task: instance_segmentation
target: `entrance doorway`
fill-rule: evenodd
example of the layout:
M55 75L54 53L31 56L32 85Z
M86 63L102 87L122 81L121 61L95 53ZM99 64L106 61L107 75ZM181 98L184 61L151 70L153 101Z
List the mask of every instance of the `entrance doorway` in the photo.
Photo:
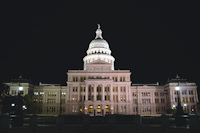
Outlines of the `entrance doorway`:
M110 109L109 105L106 105L105 108L106 114L110 114Z
M89 114L92 114L93 112L93 105L89 105Z
M98 105L97 108L97 113L98 115L101 114L101 105Z

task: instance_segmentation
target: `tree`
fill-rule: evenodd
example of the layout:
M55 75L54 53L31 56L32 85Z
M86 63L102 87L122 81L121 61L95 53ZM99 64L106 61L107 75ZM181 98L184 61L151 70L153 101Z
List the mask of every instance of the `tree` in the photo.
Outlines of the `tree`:
M33 102L32 101L31 95L29 94L28 94L24 96L24 103L27 109L25 110L25 114L35 114L36 110L36 108Z
M8 97L10 97L9 94L9 86L5 85L7 84L2 84L1 82L0 87L0 109L2 113L5 113L6 110L9 110L10 107L7 107L5 102L9 102Z

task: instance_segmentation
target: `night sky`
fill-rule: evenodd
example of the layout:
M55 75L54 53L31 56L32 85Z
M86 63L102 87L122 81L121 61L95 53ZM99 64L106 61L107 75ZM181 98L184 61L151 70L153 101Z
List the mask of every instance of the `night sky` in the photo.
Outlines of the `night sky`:
M83 69L83 58L86 54L89 44L95 37L95 32L97 28L97 23L99 23L103 32L103 37L109 44L112 54L115 58L115 69L127 69L132 71L131 79L133 83L154 83L159 82L164 85L168 79L175 78L177 74L182 78L192 82L196 82L199 87L200 83L199 77L200 73L200 56L199 52L200 38L200 24L199 15L200 11L199 4L190 2L161 1L155 2L147 0L146 2L131 0L100 0L102 1L94 0L87 1L69 0L67 1L46 2L26 1L21 2L15 1L0 4L1 16L1 26L0 31L1 35L0 44L0 78L1 82L7 81L13 78L17 78L20 74L25 78L30 79L36 83L40 82L47 83L56 83L66 85L66 72L69 70Z

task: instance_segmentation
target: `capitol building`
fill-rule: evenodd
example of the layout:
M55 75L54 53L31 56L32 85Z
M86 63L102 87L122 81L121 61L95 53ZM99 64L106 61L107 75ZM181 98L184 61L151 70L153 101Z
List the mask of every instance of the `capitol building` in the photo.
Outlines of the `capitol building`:
M27 94L31 94L33 103L36 105L36 114L51 114L55 115L62 114L88 114L91 116L102 116L110 114L114 114L133 115L137 114L142 115L159 115L164 114L168 111L176 108L178 101L178 97L180 97L181 105L185 113L197 112L198 95L197 94L197 83L189 82L185 79L180 78L178 75L173 79L168 80L166 84L162 86L158 83L154 84L133 84L130 79L131 74L130 70L115 70L114 64L115 60L111 53L111 50L107 41L103 39L102 32L99 24L96 33L96 37L90 42L87 52L86 50L87 55L83 59L83 70L68 70L67 77L66 86L62 86L58 84L46 84L40 83L37 86L22 78L21 76L17 79L15 79L11 82L3 83L10 87L10 95L14 96L20 93L23 97Z

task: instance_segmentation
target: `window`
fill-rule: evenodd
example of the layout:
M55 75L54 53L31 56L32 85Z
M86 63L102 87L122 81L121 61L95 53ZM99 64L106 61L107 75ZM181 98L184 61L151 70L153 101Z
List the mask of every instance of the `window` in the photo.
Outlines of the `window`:
M149 104L150 103L150 99L142 99L142 103L145 104Z
M135 92L133 92L133 97L136 97L137 95L137 93Z
M161 98L161 103L165 103L165 99L163 98Z
M189 95L193 95L193 90L189 90Z
M190 97L190 102L193 103L194 103L194 97Z
M57 95L57 92L48 92L48 96L51 97L53 97Z
M55 104L56 103L56 99L47 99L47 103L50 104Z
M101 95L97 95L97 100L101 100Z
M105 92L109 92L110 91L109 87L105 87Z
M120 98L122 102L123 100L123 96L121 94Z
M97 92L101 92L101 87L99 85L97 88Z
M97 113L101 113L101 106L99 104L97 107Z
M64 97L66 96L66 92L63 92L61 93L63 98Z
M73 82L78 82L78 77L73 77Z
M116 82L117 82L117 77L113 77L113 81Z
M179 99L175 98L175 102L179 101L177 100Z
M38 92L34 92L34 95L37 96L38 96Z
M93 111L93 106L91 104L89 107L89 113L92 113Z
M73 92L77 92L78 91L78 87L73 87Z
M156 107L156 112L159 112L159 107Z
M160 96L164 96L164 92L160 92Z
M141 95L144 96L150 96L150 92L142 92Z
M158 96L158 92L155 92L154 95L157 96Z
M47 107L47 111L48 113L55 112L55 107Z
M137 99L133 99L133 103L137 104Z
M83 112L83 106L80 106L80 112Z
M44 96L44 92L40 92L40 96Z
M39 103L43 103L43 99L39 99L38 101Z
M159 103L159 99L157 97L155 100L155 103Z
M182 95L187 95L187 90L182 90Z
M110 100L110 96L108 94L106 97L105 95L105 100L109 101Z
M124 87L123 86L123 91L126 92L126 88Z
M174 94L177 95L178 93L178 91L176 90L174 90Z
M126 96L124 94L123 99L125 102L126 100Z
M188 98L187 97L183 97L183 101L184 103L188 103Z
M78 95L72 95L72 101L77 101L78 99Z
M113 92L117 92L117 87L113 87Z
M36 98L34 98L33 101L35 103L37 103L38 99Z
M142 107L142 112L149 112L151 110L147 107Z
M81 82L85 82L84 81L86 78L87 77L82 77L80 78Z

